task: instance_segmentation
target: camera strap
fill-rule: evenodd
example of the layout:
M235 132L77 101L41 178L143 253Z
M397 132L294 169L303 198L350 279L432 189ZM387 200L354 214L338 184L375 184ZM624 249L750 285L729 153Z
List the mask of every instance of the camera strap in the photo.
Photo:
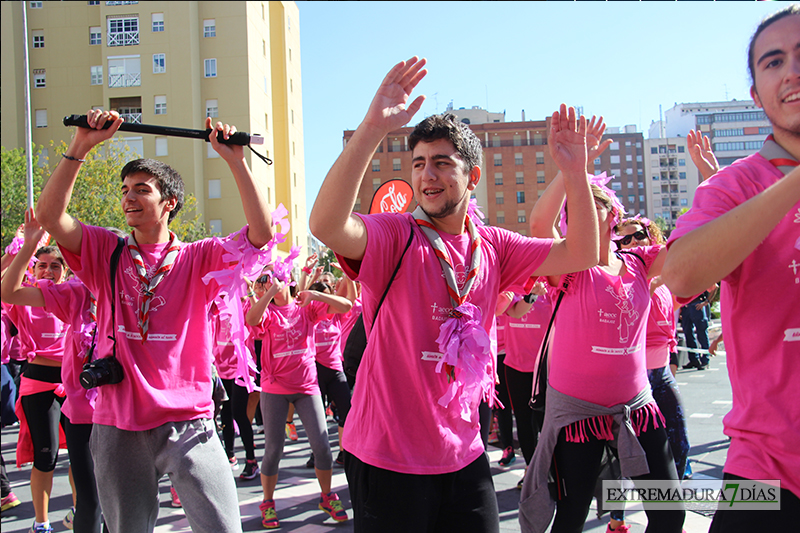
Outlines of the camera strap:
M112 329L109 338L113 342L112 353L115 358L116 356L116 336L115 313L115 300L116 296L115 291L115 278L118 267L121 254L124 246L125 240L121 237L117 237L117 244L110 260L110 277L111 293L110 293Z

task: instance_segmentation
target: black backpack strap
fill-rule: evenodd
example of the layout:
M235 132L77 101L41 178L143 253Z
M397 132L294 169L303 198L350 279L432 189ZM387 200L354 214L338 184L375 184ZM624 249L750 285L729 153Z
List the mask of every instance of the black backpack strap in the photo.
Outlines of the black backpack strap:
M642 264L645 268L646 270L647 266L645 261L644 258L637 253L627 250L618 250L614 253L620 254L624 254L636 257Z
M413 225L412 227L409 236L408 240L403 251L394 271L391 276L387 286L378 304L373 321L373 325L377 317L378 313L381 307L383 302L386 297L396 275L401 265L404 256L412 241L413 237Z
M115 279L122 251L124 250L125 239L118 236L116 246L110 260L110 279L111 291L110 296L112 328L112 335L108 337L113 341L113 356L116 356L116 342L115 309L115 300L116 296L115 291Z

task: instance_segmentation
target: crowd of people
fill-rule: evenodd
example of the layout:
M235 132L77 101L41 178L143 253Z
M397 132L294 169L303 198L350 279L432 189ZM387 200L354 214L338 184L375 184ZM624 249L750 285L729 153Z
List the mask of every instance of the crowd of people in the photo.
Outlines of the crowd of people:
M491 419L498 419L502 467L515 462L513 425L527 469L520 485L519 522L523 532L578 532L583 529L601 469L608 457L618 465L618 476L678 488L687 466L689 440L674 371L677 367L676 316L680 313L690 352L689 368L708 366L707 303L719 286L733 406L724 423L730 442L724 479L780 480L781 511L717 511L710 531L790 530L800 509L800 400L796 385L798 325L791 301L797 301L796 265L800 248L800 6L791 5L764 19L751 39L748 58L753 98L774 127L760 152L720 170L707 137L697 130L688 136L689 152L705 179L668 241L653 221L626 213L604 174L592 175L589 164L609 146L602 117L588 120L563 104L551 116L547 147L559 170L530 213L530 237L483 224L470 199L482 176L482 146L475 134L452 114L427 116L409 134L415 211L367 215L352 212L362 179L382 138L413 120L425 97L411 94L427 73L425 59L402 61L387 73L363 120L324 180L309 219L311 232L335 253L341 280L317 267L317 256L310 256L294 280L295 248L282 260L274 251L285 235L284 210L272 210L247 165L242 147L221 142L237 129L206 118L210 144L227 163L238 188L248 225L231 235L183 244L168 227L183 205L183 181L176 171L158 160L132 160L121 171L121 206L130 232L87 225L67 214L71 194L86 154L114 135L124 120L115 111L89 110L87 128L79 128L3 259L3 362L25 361L14 415L20 419L17 465L31 464L32 533L50 533L49 502L59 447L68 449L74 506L64 522L77 531L148 532L157 524L159 479L169 475L174 504L182 506L193 532L239 532L242 528L235 482L235 436L239 435L247 458L239 478L262 480L261 522L265 529L280 528L280 504L274 500L285 439L295 437L294 414L299 416L313 454L309 460L320 488L319 509L339 523L352 518L356 532L499 532L499 513L486 447ZM343 372L343 344L361 315L367 339L354 388ZM648 532L682 532L686 509L656 510L645 506ZM344 464L352 509L331 489L333 464ZM334 461L326 420L327 404L337 413L339 452ZM265 449L256 449L252 424L258 406ZM607 531L628 531L622 511L612 513ZM4 483L3 511L19 502ZM696 327L700 349L687 337Z

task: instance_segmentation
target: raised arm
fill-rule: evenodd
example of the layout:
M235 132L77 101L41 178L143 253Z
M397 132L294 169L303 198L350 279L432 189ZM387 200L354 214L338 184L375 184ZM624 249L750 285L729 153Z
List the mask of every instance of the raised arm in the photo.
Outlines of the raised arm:
M45 232L36 220L32 211L28 209L25 214L24 242L19 252L14 258L3 276L0 291L0 297L4 303L21 306L44 307L45 302L41 289L34 287L22 287L24 275L31 258L36 252L38 244Z
M274 233L271 212L264 193L255 181L244 157L244 147L240 145L220 144L217 139L217 131L222 131L226 140L237 128L217 122L209 136L212 147L227 163L235 179L242 202L243 209L248 225L248 239L255 247L260 248L272 240ZM206 117L206 129L212 129L212 118Z
M352 307L352 302L348 299L344 297L307 289L306 291L300 291L297 295L297 302L302 308L308 305L313 301L318 301L328 305L327 314L341 314L349 312Z
M790 209L800 201L800 166L760 193L721 216L693 230L672 242L661 275L669 289L678 297L689 297L700 293L716 282L726 277L745 260L785 216ZM699 262L697 258L708 258ZM795 243L786 243L790 246Z
M561 172L566 196L570 230L566 239L556 239L546 259L534 274L541 276L549 276L584 270L597 264L599 253L599 232L593 197L587 179L587 125L585 117L576 118L574 108L567 109L563 103L559 110L553 114L548 142L550 151ZM546 214L552 223L555 219L551 213Z
M348 258L359 260L363 258L367 242L366 230L361 219L352 214L360 184L373 155L379 144L388 133L407 124L420 108L425 96L418 96L410 105L406 105L413 90L427 72L423 67L427 60L414 57L394 66L386 76L373 99L365 117L328 173L320 189L309 218L309 226L312 233L336 253Z
M687 135L687 140L688 150L692 160L705 181L719 171L720 166L711 148L710 139L702 134L699 130L690 130Z
M70 202L71 196L83 159L98 144L113 137L123 120L116 111L102 111L94 109L87 112L88 128L78 127L66 152L51 175L40 195L36 207L39 222L44 229L50 233L61 246L73 253L80 254L82 240L82 230L79 222L67 213L67 208ZM102 129L107 122L113 122L109 129Z
M252 305L245 315L245 320L248 325L252 326L256 326L261 323L263 317L268 305L279 291L282 287L283 283L276 279L267 289L265 293ZM256 282L256 286L263 285ZM252 301L254 298L250 297Z

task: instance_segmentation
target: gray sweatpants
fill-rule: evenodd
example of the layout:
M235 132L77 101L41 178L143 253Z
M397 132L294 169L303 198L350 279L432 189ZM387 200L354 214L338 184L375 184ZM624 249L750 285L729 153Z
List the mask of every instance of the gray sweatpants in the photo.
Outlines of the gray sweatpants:
M112 426L94 424L90 444L94 463L100 501L106 523L111 533L148 533L154 530L159 508L158 485L163 473L168 475L179 496L187 518L194 533L242 532L236 487L226 455L209 418L189 421L168 423L148 431L125 431Z
M260 396L260 403L264 425L265 447L261 469L263 475L270 476L278 474L279 461L282 455L285 440L284 431L289 404L294 403L296 412L301 420L315 459L315 467L320 470L332 470L332 458L325 420L324 408L322 403L321 396L300 394L288 395L271 394L262 392Z

